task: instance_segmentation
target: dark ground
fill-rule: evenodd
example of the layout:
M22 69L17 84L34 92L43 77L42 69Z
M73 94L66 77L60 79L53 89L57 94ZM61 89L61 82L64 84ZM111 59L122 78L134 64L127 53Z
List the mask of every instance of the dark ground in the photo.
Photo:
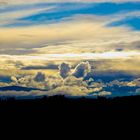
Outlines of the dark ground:
M21 128L23 125L26 129L23 131L30 130L29 125L38 131L41 128L44 130L51 127L51 131L61 131L62 126L64 131L69 126L73 127L70 130L76 129L78 132L76 126L80 127L83 130L91 131L98 128L98 131L108 131L108 125L113 132L112 126L117 126L123 131L122 125L126 127L132 125L138 125L140 121L139 113L140 111L140 96L136 96L109 98L101 98L96 99L78 98L66 98L63 96L56 96L52 97L47 97L35 99L30 99L22 100L24 99L16 100L12 98L5 100L0 99L0 126L3 122L6 132L10 125L10 132L12 127L13 131L16 123L16 129ZM85 124L91 127L84 127ZM45 127L38 127L36 127L42 125ZM131 126L130 130L134 129Z
M110 98L100 97L96 99L84 98L67 98L63 96L55 96L53 97L46 97L34 99L22 99L16 100L15 98L3 99L0 100L0 113L18 113L22 114L23 113L29 113L27 114L34 113L45 113L43 114L50 113L58 114L63 113L88 113L90 114L95 113L93 114L98 113L105 114L109 112L110 113L138 113L140 110L140 96L119 97L114 98Z

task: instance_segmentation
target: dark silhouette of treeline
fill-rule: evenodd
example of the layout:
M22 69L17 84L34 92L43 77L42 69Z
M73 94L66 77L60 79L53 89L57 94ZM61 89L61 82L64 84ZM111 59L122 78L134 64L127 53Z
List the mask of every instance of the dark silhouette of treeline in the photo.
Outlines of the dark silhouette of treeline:
M106 114L107 112L122 113L129 112L133 113L135 112L139 112L140 108L140 96L117 97L113 98L98 97L97 99L85 98L86 97L78 98L68 98L64 96L58 96L46 97L46 96L42 98L30 99L21 99L9 98L5 99L1 98L0 101L0 113L2 114L3 112L7 113L51 113L55 113L59 115L61 113L85 113L94 113L96 116L96 113L101 113Z

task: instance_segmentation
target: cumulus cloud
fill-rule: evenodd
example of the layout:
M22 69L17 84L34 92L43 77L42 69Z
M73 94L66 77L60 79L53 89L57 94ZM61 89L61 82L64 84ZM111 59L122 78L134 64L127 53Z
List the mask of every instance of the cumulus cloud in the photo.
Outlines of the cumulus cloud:
M82 77L83 79L86 75L87 76L88 73L91 72L91 67L88 61L86 62L82 62L76 66L75 71L74 69L73 75L78 78Z
M137 78L130 81L128 78L128 81L126 80L119 79L111 81L112 82L107 83L107 86L114 87L112 86L125 87L140 87L140 78Z
M35 81L38 82L44 82L46 79L46 77L44 73L40 72L38 72L36 76L34 78Z
M75 86L73 85L80 86L85 86L86 88L87 84L85 81L84 82L82 78L77 78L74 76L70 76L68 77L64 80L64 85L71 86Z
M54 95L59 95L74 96L86 96L87 94L87 92L89 92L87 88L82 86L81 87L76 85L74 86L64 86L58 87L55 89L51 90L47 92L47 95L53 96Z
M19 76L13 76L11 77L12 81L12 82L7 85L12 86L18 86L32 88L42 89L46 89L46 82L44 78L46 77L44 77L45 75L43 73L39 74L39 71L35 76L31 75L26 75L17 77Z
M113 81L108 82L104 82L100 80L94 79L94 71L92 78L90 78L86 80L84 77L91 72L91 65L89 65L93 63L85 62L79 62L79 64L72 68L71 68L69 64L65 63L62 63L58 69L62 71L61 72L54 75L50 74L46 76L46 73L42 72L37 72L36 74L28 75L30 74L23 75L11 76L12 83L0 83L0 87L9 86L18 86L30 88L34 88L38 89L38 91L24 92L24 91L19 93L20 95L19 96L39 96L43 95L50 96L57 95L78 96L109 96L114 94L114 92L117 92L121 90L121 92L125 90L125 92L134 92L138 93L139 92L140 82L140 78L135 78L127 80L117 79ZM18 97L18 91L12 91L10 95L10 91L5 91L5 95L10 96L14 96ZM4 95L3 93L0 93L0 97ZM61 75L65 72L64 76ZM74 72L72 74L71 70L72 71Z
M135 79L133 80L133 84L138 87L140 87L140 78Z
M46 84L46 86L45 86L47 90L51 90L61 86L63 85L63 79L62 78L58 76L58 77L53 76L49 76L47 79Z
M18 83L18 81L17 77L13 76L12 75L11 79L13 82Z
M69 64L63 63L59 66L59 72L61 77L64 78L68 77L69 76L71 72L71 68Z

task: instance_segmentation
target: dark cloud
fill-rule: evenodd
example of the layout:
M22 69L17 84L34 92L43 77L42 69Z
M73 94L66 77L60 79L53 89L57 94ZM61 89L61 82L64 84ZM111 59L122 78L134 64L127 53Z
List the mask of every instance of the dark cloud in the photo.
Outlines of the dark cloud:
M63 63L59 66L59 72L61 77L64 78L68 77L69 76L71 72L71 68L69 64Z
M85 75L86 77L88 73L91 72L91 66L88 61L86 62L82 62L76 66L75 70L74 71L73 75L78 78L83 77L84 79Z
M35 81L38 82L44 82L46 78L45 74L41 72L38 72L36 76L34 78Z
M20 68L23 70L35 70L48 69L52 69L50 70L54 69L58 69L58 65L54 64L49 64L46 66L27 66Z

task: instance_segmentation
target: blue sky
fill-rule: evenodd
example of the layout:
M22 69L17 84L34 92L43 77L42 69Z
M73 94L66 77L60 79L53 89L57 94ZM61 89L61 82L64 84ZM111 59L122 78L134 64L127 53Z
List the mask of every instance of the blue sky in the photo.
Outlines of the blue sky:
M127 18L126 18L122 20L111 23L108 25L109 27L112 26L119 26L126 25L130 27L134 30L140 30L140 17L129 17Z
M53 4L58 6L55 7L57 8L53 10L55 11L49 12L45 11L41 13L39 13L29 16L18 19L22 21L29 21L34 24L41 24L42 22L49 21L57 22L62 20L63 19L76 15L80 14L85 15L92 15L105 16L113 14L123 14L127 12L129 12L140 11L140 3L122 3L118 4L114 3L108 3L88 4L83 4L77 3L79 4L71 3L65 3L61 4ZM139 26L139 23L136 22L135 24L130 24L130 21L125 19L122 19L122 21L125 20L125 22L119 22L119 24L113 24L116 25L120 25L127 24L134 27L135 28ZM139 19L140 18L137 18L137 22ZM131 20L133 23L133 18Z
M126 25L138 30L140 29L140 15L130 15L129 17L129 13L138 12L140 12L140 2L133 2L115 3L111 2L93 3L73 3L75 2L69 3L45 3L39 2L41 3L31 4L30 2L30 4L10 5L0 8L0 12L5 14L15 12L21 12L26 10L26 13L28 10L35 9L43 9L39 12L30 14L25 16L20 17L16 17L18 18L12 20L12 23L8 23L0 26L10 27L23 26L25 26L38 25L50 23L60 22L64 20L64 21L76 15L90 15L97 16L102 19L102 16L109 16L113 15L118 16L116 15L122 16L122 19L120 19L114 22L108 24L108 26L117 26ZM128 13L128 16L123 18L124 13L125 14ZM50 8L48 7L53 7L49 10L45 10L45 8Z

